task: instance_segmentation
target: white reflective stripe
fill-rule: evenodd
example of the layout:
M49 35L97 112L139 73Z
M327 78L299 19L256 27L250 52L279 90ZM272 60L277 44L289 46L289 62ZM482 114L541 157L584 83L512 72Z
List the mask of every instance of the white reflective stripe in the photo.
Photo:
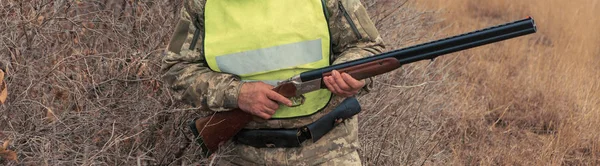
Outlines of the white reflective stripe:
M322 43L321 39L315 39L317 40L306 41L295 43L276 46L267 48L236 53L218 56L216 58L216 62L220 71L239 75L244 75L281 69L297 66L319 61L323 58L322 54Z
M276 86L279 84L277 83L284 80L261 80L260 81L270 85L275 86ZM259 80L242 80L242 82L254 82L259 81Z

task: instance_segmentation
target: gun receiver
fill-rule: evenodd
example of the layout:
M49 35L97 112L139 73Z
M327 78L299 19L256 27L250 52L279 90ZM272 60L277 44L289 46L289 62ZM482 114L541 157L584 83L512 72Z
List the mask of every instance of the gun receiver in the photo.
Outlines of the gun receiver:
M467 49L513 38L534 33L536 32L536 26L534 20L530 17L522 20L480 30L467 33L460 35L397 50L373 56L355 60L302 73L287 80L282 82L273 90L288 98L298 96L325 87L322 80L323 77L331 75L331 71L336 70L350 74L354 78L360 80L389 72L407 64L423 60L433 59L439 56ZM230 139L248 123L253 119L251 115L239 109L235 109L231 111L220 113L216 113L211 116L198 119L192 122L190 126L196 135L197 142L201 145L203 150L208 154L215 152L220 144Z

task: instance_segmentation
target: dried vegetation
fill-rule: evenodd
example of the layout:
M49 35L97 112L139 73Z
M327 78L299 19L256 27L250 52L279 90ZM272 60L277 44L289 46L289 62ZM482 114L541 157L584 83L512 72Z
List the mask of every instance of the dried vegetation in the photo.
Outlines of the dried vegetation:
M547 1L521 2L490 1L484 4L478 1L464 0L451 1L432 0L420 1L364 0L373 19L388 44L388 49L400 48L513 20L530 13L539 21L541 32L535 35L442 57L433 62L418 62L376 79L376 91L360 98L365 111L360 115L361 153L363 162L368 165L444 165L449 164L517 165L582 164L597 165L600 157L600 133L595 130L600 124L598 109L600 101L599 65L598 34L592 33L600 23L596 20L572 19L576 17L587 17L600 9L597 1L583 7L556 0ZM0 150L15 151L20 165L182 165L213 162L201 158L199 149L191 141L191 135L185 125L186 121L196 116L195 110L179 104L174 100L160 79L160 57L174 26L181 5L179 1L155 0L148 1L130 0L81 1L59 0L40 0L22 1L9 0L0 2L0 60L8 66L6 78L9 94L7 102L0 107L0 141L3 145ZM550 4L560 4L574 16L567 16L552 12L557 7ZM18 163L5 156L0 159L0 164L14 165Z

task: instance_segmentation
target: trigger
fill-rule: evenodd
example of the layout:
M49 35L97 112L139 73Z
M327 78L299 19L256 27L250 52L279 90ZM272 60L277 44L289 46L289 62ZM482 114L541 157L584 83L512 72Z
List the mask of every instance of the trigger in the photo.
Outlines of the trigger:
M305 99L304 95L299 95L301 96L297 96L289 98L292 102L292 106L290 107L296 107L302 105L304 103Z

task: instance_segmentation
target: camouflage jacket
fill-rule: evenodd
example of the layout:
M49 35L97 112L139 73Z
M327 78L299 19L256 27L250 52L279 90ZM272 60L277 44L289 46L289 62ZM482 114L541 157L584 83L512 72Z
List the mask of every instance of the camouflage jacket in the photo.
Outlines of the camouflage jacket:
M227 111L237 107L237 97L242 84L238 76L229 74L212 71L202 60L202 39L199 39L195 50L188 50L196 27L202 28L203 9L206 0L185 0L180 20L162 62L163 79L175 93L177 99L205 111ZM359 0L328 0L326 5L329 15L328 22L332 39L332 47L335 64L376 54L381 53L384 48L383 41L374 25L370 19L364 7ZM306 125L325 114L338 103L341 97L334 97L328 107L312 116L306 117L282 120L270 120L266 123L256 122L249 124L247 128L291 128ZM367 81L367 87L372 84Z

